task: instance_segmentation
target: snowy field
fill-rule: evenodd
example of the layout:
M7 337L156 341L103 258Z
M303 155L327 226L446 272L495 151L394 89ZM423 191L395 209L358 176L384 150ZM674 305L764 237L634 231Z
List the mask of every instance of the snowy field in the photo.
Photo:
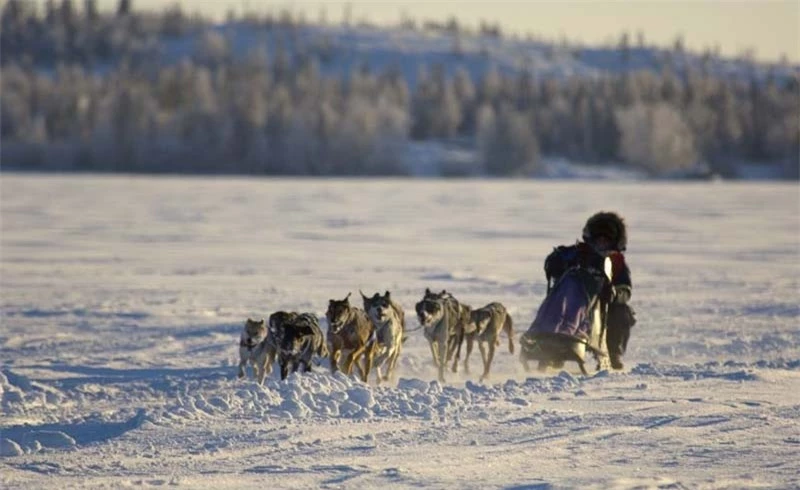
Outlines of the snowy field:
M0 488L9 489L89 487L284 488L798 488L800 481L800 196L796 183L599 183L548 181L287 180L70 176L2 174L0 381ZM529 325L545 291L542 260L554 245L574 242L587 216L600 209L617 210L627 217L637 323L623 371L581 374L569 363L563 371L526 374L502 338L490 382L483 384L461 372L439 385L421 331L409 333L395 382L379 387L319 369L280 382L275 371L264 385L235 379L240 327L247 316L264 317L279 309L310 311L322 317L329 299L387 290L405 307L410 330L418 326L412 310L426 287L447 289L473 307L500 300L515 318L516 338ZM470 359L474 374L480 371L477 350Z

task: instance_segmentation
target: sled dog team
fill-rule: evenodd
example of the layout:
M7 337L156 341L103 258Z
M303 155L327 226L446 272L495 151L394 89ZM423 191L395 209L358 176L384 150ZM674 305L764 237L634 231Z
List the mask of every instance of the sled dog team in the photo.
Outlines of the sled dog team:
M585 364L589 353L597 360L598 368L624 369L622 357L626 350L632 327L636 324L635 312L629 302L632 292L631 273L624 256L627 246L627 230L623 218L616 213L601 211L589 217L582 231L582 240L570 246L558 246L545 258L544 267L547 284L547 293L530 327L520 338L520 359L527 371L529 361L538 361L538 370L543 371L549 367L560 368L567 361L578 363L582 373L588 374ZM392 377L406 337L404 311L387 292L382 296L376 292L371 298L361 293L364 309L349 305L349 294L342 300L330 300L326 315L328 331L325 339L315 316L307 313L277 312L269 317L269 323L248 319L241 337L239 377L244 377L247 364L252 363L259 383L269 374L276 357L281 367L281 379L301 367L306 371L310 370L314 356L329 357L332 371L342 370L350 376L355 366L362 380L366 382L373 367L379 383ZM508 336L510 353L514 353L512 320L503 304L494 302L474 311L445 290L436 293L426 289L422 299L414 307L441 381L448 364L452 361L452 371L457 372L462 344L466 340L465 371L469 372L469 357L476 341L483 361L482 381L488 377L501 330Z
M367 383L371 371L375 370L377 383L389 380L395 372L397 362L406 338L405 313L401 306L393 300L387 290L383 295L376 293L369 298L362 291L363 309L350 304L350 293L342 300L330 299L326 313L328 329L324 335L315 314L279 311L270 315L267 321L247 319L240 337L238 377L245 378L247 366L251 364L256 379L260 384L270 372L275 361L279 362L281 379L298 370L311 371L315 356L328 358L332 372L341 371L351 376L354 368L361 379ZM469 357L476 341L483 361L482 381L488 377L501 330L507 335L509 352L514 353L512 318L502 304L494 302L475 310L460 302L446 290L437 293L426 289L424 296L415 306L418 320L431 350L433 361L438 370L438 379L443 382L446 365L452 361L452 372L457 372L462 343L466 340L466 353L464 359L464 371L469 373Z

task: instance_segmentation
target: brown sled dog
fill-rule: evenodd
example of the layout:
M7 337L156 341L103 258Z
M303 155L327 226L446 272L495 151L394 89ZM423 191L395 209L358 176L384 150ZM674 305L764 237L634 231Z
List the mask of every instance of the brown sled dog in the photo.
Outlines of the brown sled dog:
M470 312L470 322L465 329L464 334L467 344L467 348L464 363L465 372L469 373L468 360L473 348L473 344L477 341L483 363L484 369L480 379L482 381L488 378L491 365L495 352L495 347L499 345L499 335L501 330L505 332L508 337L508 347L510 353L514 354L513 333L513 322L505 307L500 303L494 302Z
M329 324L327 336L329 351L331 371L335 372L340 369L339 361L343 351L350 351L341 368L347 375L351 375L354 364L358 370L362 380L366 383L372 366L373 349L371 347L371 341L374 335L374 326L365 311L349 304L350 293L342 300L330 300L326 315ZM364 364L363 369L359 361L363 356Z

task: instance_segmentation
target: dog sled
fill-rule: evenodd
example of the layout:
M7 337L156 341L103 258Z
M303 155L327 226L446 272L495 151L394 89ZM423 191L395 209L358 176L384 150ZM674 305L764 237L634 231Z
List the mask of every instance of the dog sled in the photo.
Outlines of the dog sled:
M548 277L548 293L541 305L532 324L520 339L521 348L520 359L525 369L529 371L529 362L538 360L538 371L546 371L548 367L561 368L565 362L576 362L584 375L588 374L585 364L590 353L597 360L597 370L609 368L609 360L606 342L606 315L611 292L611 260L599 255L588 264L577 265L565 271L551 288Z

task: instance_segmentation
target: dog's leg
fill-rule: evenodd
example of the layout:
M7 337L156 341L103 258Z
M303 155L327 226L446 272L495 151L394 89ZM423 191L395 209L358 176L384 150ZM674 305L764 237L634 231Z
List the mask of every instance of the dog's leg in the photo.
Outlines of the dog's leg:
M373 343L366 348L364 355L364 366L362 370L362 380L366 383L368 383L369 373L370 375L371 369L375 366L374 357L375 350L377 344ZM378 376L380 381L380 371L378 371Z
M453 362L451 369L452 373L457 373L459 358L459 356L455 354L457 350L460 350L460 345L459 336L457 335L452 337L448 340L447 349L447 354L446 358L448 362L452 360Z
M511 316L507 314L505 317L503 325L503 329L508 337L508 345L509 353L514 354L513 331L513 321Z
M458 334L457 341L457 346L452 370L455 374L457 371L457 366L460 359L461 352L461 348L463 343L466 330L466 325L462 321L459 325L457 329Z
M331 349L329 353L329 360L331 371L331 373L336 373L339 369L339 362L341 355L341 351L339 347L334 344Z
M348 376L352 375L353 366L355 366L359 371L363 380L363 369L361 365L356 362L364 352L366 346L363 345L358 348L353 350L348 356L345 361L344 371Z
M383 381L388 381L391 377L394 370L394 366L396 362L396 357L400 348L399 344L386 349L384 360L382 363L384 370ZM397 338L397 342L402 342L401 338Z
M241 379L245 377L246 375L246 367L247 359L244 355L240 354L240 362L238 368L238 378Z
M466 337L466 351L464 361L464 370L466 374L470 373L468 361L474 346L475 339L474 335L471 334Z
M436 346L437 346L437 341L435 340L429 340L429 345L431 352L432 357L434 364L434 366L438 368L438 367L440 363Z
M346 356L342 364L341 369L346 375L350 375L352 371L352 366L353 354L355 353L355 349Z
M386 370L384 375L379 374L379 381L389 381L392 370L392 363L395 351L396 351L396 346L395 348L390 349L385 357L384 361L382 364Z
M395 350L390 360L390 364L389 369L387 372L387 380L391 378L393 379L395 375L397 361L399 357L402 346L402 342L398 345L397 345Z
M447 342L445 338L440 338L437 343L437 347L438 355L440 361L438 364L438 380L442 383L446 382L445 381L444 373L446 365L446 356Z
M483 341L479 338L477 342L481 356L483 366L484 370L484 374L486 372L487 360L487 355L485 342ZM483 378L483 374L480 379L482 382Z
M255 359L253 364L254 366L255 377L259 385L263 384L264 376L264 371L263 362L260 358Z
M458 365L460 358L460 352L464 337L463 329L458 328L454 335L449 338L448 343L447 359L448 363L452 359L453 363L451 369L453 373L457 373Z
M380 353L373 357L372 368L377 370L385 364L387 356L386 355L387 348L384 346L377 348L380 349Z
M386 367L386 373L383 380L388 382L393 375L398 357L402 346L402 329L397 334L392 336L390 345L387 351L385 363Z
M385 367L385 374L383 377L383 381L389 381L393 376L398 356L402 346L402 331L397 335L392 337L392 345L387 349L384 363Z
M271 374L273 367L274 360L275 356L275 352L267 352L264 365L263 367L264 371L264 375L265 377Z
M375 349L381 352L375 357L373 365L378 371L378 378L379 382L387 378L384 378L379 369L385 366L387 370L387 376L388 374L388 363L391 355L396 348L395 342L395 337L389 335L386 343L382 345L375 343Z
M283 361L280 365L280 370L281 380L285 380L287 378L289 371L289 362L287 361Z
M488 379L491 365L495 352L497 344L497 337L488 343L488 357L484 364L484 372L480 379L482 381Z

